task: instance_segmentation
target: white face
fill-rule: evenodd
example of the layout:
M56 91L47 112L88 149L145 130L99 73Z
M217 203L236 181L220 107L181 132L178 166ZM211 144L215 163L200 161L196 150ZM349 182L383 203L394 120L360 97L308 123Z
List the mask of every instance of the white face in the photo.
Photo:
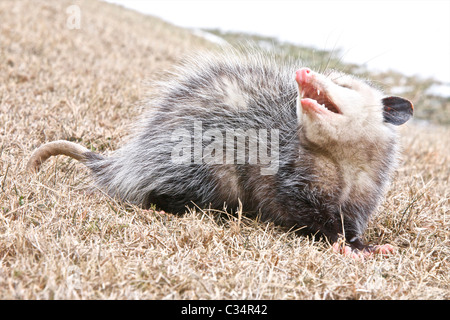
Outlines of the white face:
M299 121L308 140L322 147L365 141L372 142L391 137L394 133L391 126L386 124L383 120L383 93L364 82L344 73L333 71L324 76L307 68L302 68L296 72L296 80L299 86L299 93L297 111Z

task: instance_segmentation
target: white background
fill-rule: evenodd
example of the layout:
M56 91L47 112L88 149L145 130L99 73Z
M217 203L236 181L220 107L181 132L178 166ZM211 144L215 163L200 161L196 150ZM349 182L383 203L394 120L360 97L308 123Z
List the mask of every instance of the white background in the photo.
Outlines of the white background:
M313 1L299 0L283 0L279 1L249 0L240 1L234 0L198 0L194 1L166 0L107 0L141 12L157 16L178 26L193 28L218 28L225 31L242 31L272 36L294 43L313 46L319 49L341 48L344 55L343 61L365 63L372 70L394 69L409 75L417 75L423 77L433 77L446 83L446 87L450 90L450 0L440 0L410 1L404 0L377 1L361 0L336 1L317 0Z

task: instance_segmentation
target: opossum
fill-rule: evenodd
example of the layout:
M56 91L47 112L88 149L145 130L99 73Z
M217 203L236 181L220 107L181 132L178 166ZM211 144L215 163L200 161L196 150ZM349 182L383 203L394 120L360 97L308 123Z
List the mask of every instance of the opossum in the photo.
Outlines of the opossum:
M237 208L241 202L245 212L255 212L263 221L270 221L303 234L321 238L337 244L343 236L351 252L373 252L377 247L367 245L361 240L370 216L377 210L398 161L398 137L396 126L403 124L413 115L413 104L404 98L385 95L369 82L335 70L316 72L302 65L299 61L279 62L269 54L254 52L240 53L227 52L220 54L201 54L187 60L156 85L158 94L147 102L137 130L128 143L107 158L70 141L56 141L45 144L33 152L27 167L36 172L43 161L53 155L64 154L81 161L89 168L97 185L113 197L147 208L152 206L170 213L184 213L187 206L196 205L203 208Z

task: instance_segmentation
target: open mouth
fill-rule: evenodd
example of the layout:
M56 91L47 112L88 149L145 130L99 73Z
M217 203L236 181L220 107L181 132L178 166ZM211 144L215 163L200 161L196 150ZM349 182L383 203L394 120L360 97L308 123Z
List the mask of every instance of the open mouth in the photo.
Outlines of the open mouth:
M306 68L298 70L296 80L299 85L300 96L300 100L302 107L305 111L313 111L317 113L326 114L343 114L340 110L329 97L326 92L319 83L312 78L312 71Z
M310 85L304 85L301 89L301 98L300 102L301 102L303 108L311 108L315 111L321 113L330 113L341 114L339 109L328 97L324 91L320 90L320 88Z

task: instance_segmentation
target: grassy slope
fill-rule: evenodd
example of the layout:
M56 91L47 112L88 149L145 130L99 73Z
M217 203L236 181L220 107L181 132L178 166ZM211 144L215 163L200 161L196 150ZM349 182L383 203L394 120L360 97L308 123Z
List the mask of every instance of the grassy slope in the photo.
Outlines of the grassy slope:
M392 243L398 247L400 253L388 258L378 257L365 262L353 261L331 252L327 245L296 237L272 226L233 217L223 218L197 210L180 217L119 205L99 191L91 191L87 171L80 165L63 157L50 160L36 178L26 173L25 164L32 150L43 142L58 139L69 139L103 152L118 148L123 142L130 124L139 114L136 107L148 89L142 82L169 67L185 53L196 48L206 48L210 45L182 30L162 22L109 4L86 1L79 2L82 14L81 30L68 30L66 9L72 2L20 1L0 2L0 194L0 298L40 299L149 298L250 298L286 299L303 298L358 298L362 299L419 298L449 298L449 164L449 130L445 127L421 127L411 124L403 128L404 159L380 212L369 226L367 240L374 243Z

